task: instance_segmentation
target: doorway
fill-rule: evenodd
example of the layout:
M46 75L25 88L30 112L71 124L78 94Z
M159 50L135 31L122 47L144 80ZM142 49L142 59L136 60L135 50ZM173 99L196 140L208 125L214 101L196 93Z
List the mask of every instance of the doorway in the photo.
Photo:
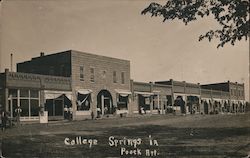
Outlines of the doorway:
M98 110L96 111L101 111L99 112L103 115L107 115L112 114L115 112L115 109L113 105L113 102L111 93L107 90L102 90L98 93L97 98L97 106Z
M64 115L63 111L64 107L64 98L62 97L61 97L54 99L50 99L46 100L45 106L45 110L48 111L48 117L49 115L48 119L51 120L59 120L64 119Z

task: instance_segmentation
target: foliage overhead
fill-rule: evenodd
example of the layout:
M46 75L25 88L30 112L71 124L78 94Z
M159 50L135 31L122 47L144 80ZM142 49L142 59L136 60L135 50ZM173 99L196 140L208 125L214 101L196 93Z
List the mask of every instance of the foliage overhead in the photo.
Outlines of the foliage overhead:
M213 15L215 20L220 24L221 28L214 30L210 30L206 33L204 35L200 35L199 40L200 41L206 38L210 41L214 38L219 38L220 42L216 48L223 47L227 43L234 45L236 41L241 41L244 37L246 41L249 37L249 32L250 28L249 23L249 0L168 0L165 5L158 4L153 2L148 7L144 9L141 13L142 14L150 13L152 17L155 16L159 16L163 17L163 23L167 20L172 20L176 19L181 20L187 25L191 21L197 20L198 16L202 18L206 16Z

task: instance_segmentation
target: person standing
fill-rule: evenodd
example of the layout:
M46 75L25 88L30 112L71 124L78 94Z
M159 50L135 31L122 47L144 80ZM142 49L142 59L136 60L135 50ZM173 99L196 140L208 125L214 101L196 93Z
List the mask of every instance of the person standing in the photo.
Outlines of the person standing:
M17 115L16 118L18 119L16 120L19 127L20 123L20 118L22 110L20 107L17 107L15 110L15 111Z
M0 103L0 127L2 127L2 105Z
M1 115L2 125L2 131L5 131L7 123L8 118L6 112L4 111L3 110Z
M0 137L0 158L6 158L3 156L2 147L2 139Z

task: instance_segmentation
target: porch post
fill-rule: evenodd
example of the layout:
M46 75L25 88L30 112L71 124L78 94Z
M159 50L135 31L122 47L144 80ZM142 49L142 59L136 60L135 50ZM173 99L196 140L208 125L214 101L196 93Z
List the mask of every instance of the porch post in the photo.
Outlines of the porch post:
M105 96L101 95L101 105L102 111L102 115L104 115L104 97Z
M152 115L153 111L153 96L150 96L149 100L150 98L150 112Z
M164 106L163 96L161 94L161 100L160 98L161 102L161 105L160 103L161 109L161 114L164 114L164 109L165 111Z
M186 110L187 108L187 99L186 86L186 82L184 81L183 80L184 84L184 95L185 101L184 110L184 114L188 113L187 112ZM193 106L193 105L192 104L192 106ZM182 112L181 111L181 113L182 113Z
M5 82L3 87L5 87L4 92L5 96L4 94L5 98L4 97L5 107L3 104L3 108L7 111L9 111L9 105L7 104L9 104L8 100L9 94L9 88L7 88L7 86L9 75L9 69L5 69Z
M173 79L170 79L171 83L171 101L172 99L171 103L172 101L172 107L174 111L174 90ZM176 110L175 108L175 112L176 114Z
M40 91L40 107L42 112L45 111L45 93L43 89Z
M9 107L8 102L9 104L8 99L8 95L9 97L8 90L10 89L6 88L5 89L5 107L4 107L6 111L9 111Z

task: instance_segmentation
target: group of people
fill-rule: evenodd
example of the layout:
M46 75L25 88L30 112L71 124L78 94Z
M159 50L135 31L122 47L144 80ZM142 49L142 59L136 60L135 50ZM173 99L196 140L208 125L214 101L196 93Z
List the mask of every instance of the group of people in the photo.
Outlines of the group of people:
M0 104L0 126L2 130L2 131L6 131L5 130L8 124L10 127L14 124L12 124L12 120L10 116L10 113L3 109L5 108ZM20 123L20 116L22 111L23 110L19 107L15 109L14 112L16 116L15 115L15 120L17 123L18 126Z
M64 110L64 115L65 119L72 120L73 111L72 107L67 107L69 106L65 105Z

